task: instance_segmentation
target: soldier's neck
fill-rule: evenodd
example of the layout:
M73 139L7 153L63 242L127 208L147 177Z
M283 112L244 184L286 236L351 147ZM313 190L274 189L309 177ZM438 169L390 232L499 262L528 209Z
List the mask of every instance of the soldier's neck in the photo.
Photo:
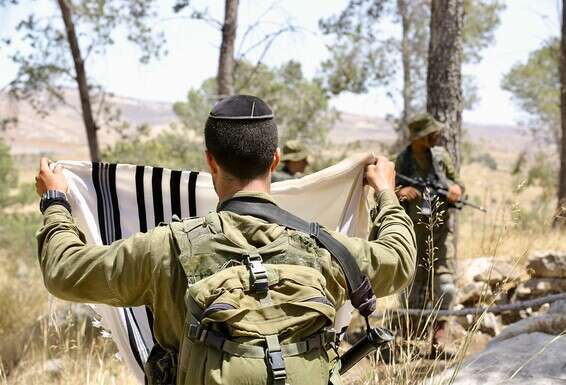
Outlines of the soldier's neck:
M429 147L426 145L422 144L418 142L414 142L412 143L411 144L411 149L414 155L418 156L422 156L428 153Z
M220 203L221 202L230 198L237 193L242 191L257 192L264 192L270 194L271 190L270 176L266 176L250 180L244 180L246 181L231 179L221 179L216 181L216 188Z

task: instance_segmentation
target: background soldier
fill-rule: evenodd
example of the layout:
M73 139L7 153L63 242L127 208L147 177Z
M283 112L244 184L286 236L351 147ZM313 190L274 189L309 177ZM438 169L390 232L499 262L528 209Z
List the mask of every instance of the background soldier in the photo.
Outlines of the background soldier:
M51 171L46 158L42 158L35 189L42 195L43 226L37 234L40 265L47 289L56 296L67 300L124 307L148 305L154 314L153 330L157 343L146 364L148 384L267 383L265 351L255 358L241 359L251 352L256 354L261 342L255 337L233 339L231 335L218 336L219 330L201 330L185 326L194 313L186 311L193 303L184 299L190 283L194 287L211 275L225 273L231 261L240 263L235 251L242 250L250 259L262 249L276 246L285 248L283 253L273 253L272 258L294 258L297 267L304 259L325 285L323 302L300 304L302 311L281 316L280 310L268 306L272 298L262 297L267 301L262 316L273 314L285 321L300 320L317 312L305 310L307 306L324 311L340 307L348 298L347 282L337 262L307 234L253 217L219 209L229 200L252 200L275 205L270 195L271 176L280 161L277 130L271 109L260 99L250 96L232 96L224 99L213 107L205 127L206 159L220 203L218 212L211 212L206 217L186 219L117 241L107 246L87 245L83 234L74 222L65 195L67 183L60 169ZM365 181L376 190L377 214L373 221L370 241L330 231L330 235L347 249L363 274L367 276L376 296L388 296L406 286L414 272L416 252L412 223L394 195L394 165L383 156L370 160L365 170ZM300 344L309 351L290 360L268 361L272 369L285 363L288 384L302 384L307 375L313 385L339 382L337 356L327 342ZM269 352L277 353L299 351L298 341L313 335L314 321L310 327L287 327L285 334L268 335ZM254 285L261 280L257 270L264 265L254 259L256 265L249 265L254 275ZM279 324L266 322L265 328L273 328ZM203 320L216 314L212 312L202 315ZM228 348L241 353L225 353ZM309 285L294 285L297 290Z
M294 140L288 140L285 144L282 150L281 160L283 164L282 169L275 172L272 176L272 182L276 182L285 180L298 178L303 175L306 168L309 163L310 156L307 150L301 141L296 139Z
M454 203L461 198L464 187L458 176L448 153L443 147L436 146L443 126L429 114L423 114L412 120L408 125L411 143L396 158L396 172L414 179L421 179L440 184L448 188L447 200L433 215L440 215L439 211L443 211L441 224L433 230L433 238L435 250L432 257L427 249L427 239L432 235L426 224L430 219L420 213L423 202L423 191L419 191L415 186L408 186L397 177L396 184L398 188L397 195L414 223L417 243L417 267L415 277L408 296L408 308L422 309L434 298L435 306L440 300L440 309L448 309L453 305L457 293L454 281L454 264L455 252L449 211L446 203ZM441 351L441 341L446 324L446 319L439 318L434 326L432 352L433 356ZM415 320L412 326L414 335L420 335L420 322ZM433 261L434 270L431 263Z

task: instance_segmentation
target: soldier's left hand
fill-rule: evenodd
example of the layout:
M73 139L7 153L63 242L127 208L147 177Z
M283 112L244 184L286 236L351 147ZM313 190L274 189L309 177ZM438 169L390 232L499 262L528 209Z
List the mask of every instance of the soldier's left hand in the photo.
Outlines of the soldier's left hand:
M448 190L447 199L449 203L454 203L460 200L460 199L462 195L462 191L461 187L457 184L453 184Z

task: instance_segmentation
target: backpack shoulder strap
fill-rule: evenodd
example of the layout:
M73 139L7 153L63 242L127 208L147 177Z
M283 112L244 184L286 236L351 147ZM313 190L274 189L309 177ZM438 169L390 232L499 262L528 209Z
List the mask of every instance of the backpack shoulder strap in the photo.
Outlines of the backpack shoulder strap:
M375 309L375 298L368 278L361 272L355 259L345 246L330 235L328 231L315 222L310 223L296 216L268 201L259 198L249 197L238 197L226 201L221 204L217 211L229 211L241 215L249 215L268 222L278 224L290 229L300 231L310 235L333 256L340 266L347 280L351 303L363 316L369 316Z

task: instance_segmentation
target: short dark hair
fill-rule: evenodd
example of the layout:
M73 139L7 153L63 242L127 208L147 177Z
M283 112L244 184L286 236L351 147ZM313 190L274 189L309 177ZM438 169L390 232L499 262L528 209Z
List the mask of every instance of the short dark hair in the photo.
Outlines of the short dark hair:
M208 117L205 126L205 143L207 150L211 152L218 164L233 176L242 180L250 180L267 173L272 163L278 144L278 138L277 127L273 119L242 119L235 120L219 119Z

